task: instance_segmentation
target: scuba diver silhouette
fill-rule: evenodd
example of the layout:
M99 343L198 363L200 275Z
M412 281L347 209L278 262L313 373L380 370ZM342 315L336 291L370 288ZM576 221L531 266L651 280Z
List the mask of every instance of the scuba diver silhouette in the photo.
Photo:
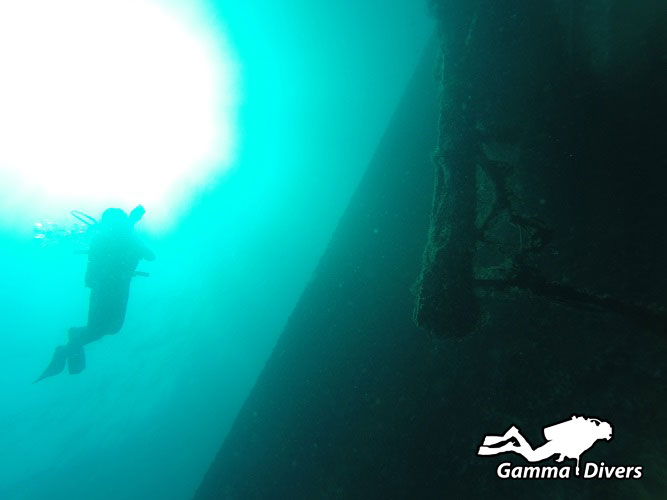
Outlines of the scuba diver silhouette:
M540 446L533 449L517 427L512 426L501 436L487 435L478 450L478 455L483 456L495 455L508 452L512 452L521 455L529 462L538 462L558 454L557 462L561 462L566 458L576 460L576 476L580 474L580 456L588 450L599 440L610 440L612 436L612 426L607 422L594 418L573 415L571 419L548 426L543 429L544 436L547 441Z
M61 373L67 363L70 374L77 374L85 369L84 345L99 339L104 336L117 333L124 323L131 279L137 275L147 275L135 271L139 261L143 259L151 261L155 259L155 255L140 242L134 231L134 225L143 217L145 210L143 206L139 205L131 211L129 216L120 208L109 208L105 210L100 221L96 226L96 233L92 238L88 252L88 263L85 278L85 286L90 288L90 296L87 326L70 328L68 334L69 340L67 344L56 347L51 361L45 370L35 382Z

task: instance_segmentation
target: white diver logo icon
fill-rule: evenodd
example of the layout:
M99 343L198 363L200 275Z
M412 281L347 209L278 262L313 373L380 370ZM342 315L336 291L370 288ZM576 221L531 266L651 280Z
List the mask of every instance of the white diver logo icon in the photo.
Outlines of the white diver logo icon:
M512 452L521 455L530 463L539 462L557 455L556 462L563 462L566 458L576 460L576 475L580 476L580 457L599 440L610 440L612 436L612 424L596 418L590 418L573 415L571 419L545 427L543 431L546 442L540 446L533 448L515 425L511 427L502 435L486 435L476 454L483 456L495 455ZM498 468L498 476L502 478L569 478L569 467L526 467L516 466L510 470L510 463L503 463ZM607 467L602 464L588 463L583 478L604 477L629 478L634 469L633 479L641 478L641 467Z

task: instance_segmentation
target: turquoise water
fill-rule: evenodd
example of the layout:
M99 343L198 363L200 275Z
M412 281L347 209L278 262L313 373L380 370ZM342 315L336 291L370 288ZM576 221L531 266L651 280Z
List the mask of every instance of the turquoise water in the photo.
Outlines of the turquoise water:
M400 0L388 11L383 2L371 1L360 4L347 0L336 4L256 1L239 6L227 2L204 4L208 24L229 42L240 70L236 157L231 169L200 186L167 231L151 226L151 205L137 228L143 241L157 253L157 261L138 265L151 276L134 280L123 330L87 347L87 369L79 376L62 375L31 385L48 361L55 345L65 341L67 328L85 323L89 291L82 286L86 257L72 253L79 247L69 239L47 247L33 239L32 224L38 218L68 219L60 212L33 213L30 200L23 201L25 210L0 212L2 334L0 338L0 390L4 398L0 410L0 499L40 499L189 498L195 490L260 371L309 277L375 148L431 34L433 25L422 3Z

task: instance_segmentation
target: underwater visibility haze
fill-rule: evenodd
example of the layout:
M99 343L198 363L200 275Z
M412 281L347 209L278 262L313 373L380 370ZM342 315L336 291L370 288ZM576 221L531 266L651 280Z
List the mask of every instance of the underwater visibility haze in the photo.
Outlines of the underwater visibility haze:
M88 2L69 0L62 2L3 2L0 8L0 225L3 331L0 341L3 403L0 407L0 499L48 499L191 498L273 347L370 158L435 26L425 7L405 1L386 12L380 2L304 3L292 1L210 2ZM149 274L132 280L123 329L86 346L86 369L78 375L62 374L32 384L51 359L55 345L67 343L68 328L86 324L90 289L84 287L88 246L94 231L69 214L74 209L98 219L106 208L117 206L127 213L139 203L147 210L135 228L139 239L157 255L154 262L141 261L136 270Z

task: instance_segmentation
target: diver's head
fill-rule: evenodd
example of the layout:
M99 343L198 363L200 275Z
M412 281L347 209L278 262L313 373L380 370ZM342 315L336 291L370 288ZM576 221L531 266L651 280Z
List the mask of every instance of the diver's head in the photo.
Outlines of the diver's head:
M612 436L612 429L611 425L607 422L594 418L587 418L588 423L593 423L595 427L591 429L594 430L595 434L598 439L603 439L610 440Z
M599 431L599 435L604 439L609 441L612 437L612 429L611 425L607 422L601 422Z
M135 224L137 222L142 218L146 211L143 205L137 205L130 213L129 217L129 221L131 224Z
M100 222L104 227L112 229L120 228L126 226L128 221L128 217L125 212L121 209L117 208L107 208L103 213Z

